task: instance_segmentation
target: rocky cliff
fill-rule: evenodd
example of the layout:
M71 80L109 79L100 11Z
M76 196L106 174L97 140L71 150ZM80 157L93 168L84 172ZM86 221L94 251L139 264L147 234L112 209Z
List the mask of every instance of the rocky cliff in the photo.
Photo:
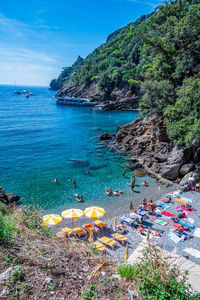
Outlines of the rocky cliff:
M170 181L176 180L178 177L182 177L191 171L199 173L200 161L200 147L196 146L187 147L183 146L174 146L172 141L168 138L165 125L163 119L159 118L155 116L147 117L144 120L138 119L127 125L119 126L117 135L116 136L110 147L119 151L127 152L134 156L133 160L137 162L137 165L141 166L152 176L158 179L162 184L170 184Z

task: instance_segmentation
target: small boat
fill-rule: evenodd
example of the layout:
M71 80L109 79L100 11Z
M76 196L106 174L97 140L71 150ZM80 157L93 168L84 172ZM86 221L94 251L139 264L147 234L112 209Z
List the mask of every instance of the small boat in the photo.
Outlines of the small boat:
M28 91L27 90L23 90L22 93L28 93Z
M29 95L36 95L34 93L30 92L29 91Z
M88 99L68 97L58 97L56 103L56 104L67 105L84 106L95 106L95 103L90 102Z

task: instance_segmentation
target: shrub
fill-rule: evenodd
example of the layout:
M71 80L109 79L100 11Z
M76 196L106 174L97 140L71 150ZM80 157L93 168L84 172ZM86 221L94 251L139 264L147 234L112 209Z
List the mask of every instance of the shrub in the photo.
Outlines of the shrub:
M10 238L15 227L15 221L13 217L11 215L7 214L3 215L2 211L0 211L0 242L5 242L10 239Z
M200 295L194 295L191 290L191 286L186 283L187 279L187 273L181 274L179 270L169 263L168 258L164 258L161 253L159 249L154 246L150 245L147 250L145 250L144 257L137 263L133 266L126 264L120 265L118 268L118 272L122 278L129 280L134 279L138 287L140 293L143 299L149 299L170 300L174 299L179 300L199 299Z

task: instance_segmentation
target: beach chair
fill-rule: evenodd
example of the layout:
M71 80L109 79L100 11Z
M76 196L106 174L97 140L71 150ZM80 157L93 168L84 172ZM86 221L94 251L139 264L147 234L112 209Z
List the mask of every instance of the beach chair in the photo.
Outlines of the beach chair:
M103 244L102 244L98 242L93 242L92 245L94 245L97 250L101 252L106 251L106 249Z
M94 222L94 225L98 228L102 229L107 227L107 223L106 225L103 221L97 220Z
M82 228L74 228L73 230L79 237L84 236L87 234Z
M65 232L66 235L69 236L76 234L75 233L71 228L65 227L66 228L62 228L61 231Z
M92 224L90 223L91 224L87 224L83 225L83 228L88 232L90 232L92 228Z
M104 244L109 247L113 248L116 244L117 242L105 236L99 239L103 244Z
M112 233L113 238L118 241L118 242L123 244L127 242L129 240L127 238L122 235L118 233L114 233L113 235Z

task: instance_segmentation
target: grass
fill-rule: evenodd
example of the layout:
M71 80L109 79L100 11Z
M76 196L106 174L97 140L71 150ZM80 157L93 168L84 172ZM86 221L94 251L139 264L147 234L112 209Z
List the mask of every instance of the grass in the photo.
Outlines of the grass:
M137 263L135 265L123 264L118 267L118 274L123 278L127 280L134 280L138 287L139 292L142 298L142 299L163 300L189 300L200 299L200 295L196 295L192 292L191 287L187 282L187 273L181 273L177 268L170 264L168 258L164 258L161 252L158 248L153 245L149 245L149 248L145 252L143 258Z

